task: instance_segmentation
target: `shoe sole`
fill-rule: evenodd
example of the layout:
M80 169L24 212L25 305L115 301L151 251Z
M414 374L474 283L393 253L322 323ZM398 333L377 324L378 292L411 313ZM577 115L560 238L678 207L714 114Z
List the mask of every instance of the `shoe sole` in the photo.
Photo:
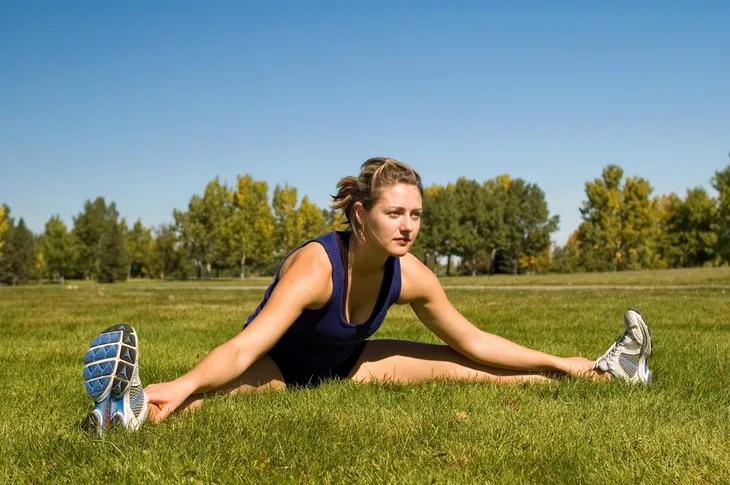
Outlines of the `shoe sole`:
M640 364L644 363L646 366L646 362L653 353L653 344L651 332L643 316L639 310L634 308L631 308L625 313L624 317L627 328L630 328L629 316L629 312L633 312L638 315L637 323L639 328L642 333L642 346L644 350L642 353L644 357ZM650 383L653 379L653 373L649 370L647 365L647 379Z
M128 392L130 381L137 366L138 348L138 340L135 330L128 324L119 324L106 329L93 339L84 358L83 376L85 383L85 391L98 403L107 398L110 394L117 399L121 399Z
M653 352L653 344L650 330L643 316L640 311L634 308L629 308L629 310L637 314L639 318L638 321L639 325L638 325L642 333L643 343L643 347L649 347L646 351L646 356L647 358L651 356ZM627 327L630 327L629 317L628 310L624 317Z

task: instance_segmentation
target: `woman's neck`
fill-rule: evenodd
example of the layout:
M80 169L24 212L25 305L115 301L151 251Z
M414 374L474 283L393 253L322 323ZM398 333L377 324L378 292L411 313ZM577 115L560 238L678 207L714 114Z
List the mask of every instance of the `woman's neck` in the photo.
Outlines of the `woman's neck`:
M376 274L381 271L389 255L382 247L369 244L367 240L362 243L353 232L350 236L348 255L348 266L355 275L367 277L372 274Z

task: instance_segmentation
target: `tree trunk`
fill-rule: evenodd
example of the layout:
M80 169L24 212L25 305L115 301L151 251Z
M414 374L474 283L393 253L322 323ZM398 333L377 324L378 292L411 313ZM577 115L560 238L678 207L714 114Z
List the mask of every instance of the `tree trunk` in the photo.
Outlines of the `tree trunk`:
M245 265L246 257L245 250L242 254L241 260L240 279L243 280L245 279Z
M449 253L447 257L447 266L446 275L449 276L450 276L451 262L451 254Z

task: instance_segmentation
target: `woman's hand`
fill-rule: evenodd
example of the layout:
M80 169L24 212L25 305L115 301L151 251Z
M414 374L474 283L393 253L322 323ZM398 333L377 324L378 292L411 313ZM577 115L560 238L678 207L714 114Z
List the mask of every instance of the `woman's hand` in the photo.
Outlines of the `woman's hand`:
M152 416L152 422L157 423L163 420L183 403L191 394L190 387L176 379L175 381L149 385L144 390L148 398L150 403L158 407L159 411L156 415Z
M586 376L590 376L591 371L594 369L595 361L590 360L582 357L570 357L560 359L561 361L559 370L574 377Z

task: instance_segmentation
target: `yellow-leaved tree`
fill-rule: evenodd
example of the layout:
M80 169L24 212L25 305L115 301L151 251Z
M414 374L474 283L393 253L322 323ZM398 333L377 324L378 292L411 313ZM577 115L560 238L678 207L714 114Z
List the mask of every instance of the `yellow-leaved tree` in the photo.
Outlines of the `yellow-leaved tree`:
M0 206L0 256L2 255L2 251L4 243L4 239L3 237L8 228L8 221L6 217L5 210L4 206Z

